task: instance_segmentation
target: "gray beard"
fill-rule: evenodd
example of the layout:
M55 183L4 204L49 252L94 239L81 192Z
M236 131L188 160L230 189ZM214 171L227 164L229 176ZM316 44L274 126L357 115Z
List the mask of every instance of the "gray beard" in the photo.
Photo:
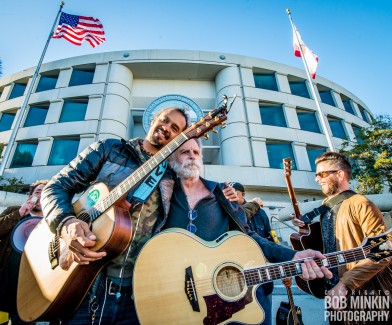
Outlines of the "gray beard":
M202 172L203 171L203 167L200 161L195 161L187 160L181 165L180 165L176 162L172 162L171 166L176 173L178 177L186 179L193 178L198 178Z

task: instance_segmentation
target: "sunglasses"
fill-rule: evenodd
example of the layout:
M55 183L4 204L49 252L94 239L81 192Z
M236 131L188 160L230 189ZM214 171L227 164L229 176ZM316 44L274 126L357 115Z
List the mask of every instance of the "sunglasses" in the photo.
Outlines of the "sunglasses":
M188 213L189 222L186 229L190 232L195 233L196 233L197 229L196 225L193 224L193 222L197 217L197 212L198 211L190 209Z
M315 177L325 178L331 174L334 173L338 172L340 170L331 170L329 171L322 171L315 174Z

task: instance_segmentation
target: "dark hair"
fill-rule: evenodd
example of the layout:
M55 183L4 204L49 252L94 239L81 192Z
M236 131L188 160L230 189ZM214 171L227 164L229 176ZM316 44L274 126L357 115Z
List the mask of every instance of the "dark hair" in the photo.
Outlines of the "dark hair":
M29 195L33 195L32 194L36 188L37 187L40 185L45 185L50 181L48 180L37 180L37 181L31 184L29 190Z
M159 117L162 114L168 111L175 111L181 113L185 119L186 123L185 129L189 127L190 123L190 117L183 108L177 107L168 107L158 112L154 117L152 121L153 121Z
M344 155L340 153L336 152L326 152L317 157L315 161L316 165L322 162L329 161L341 170L345 171L347 174L349 179L351 178L352 168L349 159Z
M245 193L245 189L243 185L241 183L235 182L231 182L230 181L229 186L234 188L234 189L239 191L243 193Z

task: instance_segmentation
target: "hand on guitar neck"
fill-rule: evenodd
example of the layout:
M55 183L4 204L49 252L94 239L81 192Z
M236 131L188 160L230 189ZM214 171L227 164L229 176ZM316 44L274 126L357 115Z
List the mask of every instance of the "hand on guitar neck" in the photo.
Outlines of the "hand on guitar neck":
M293 214L289 217L291 217L293 225L298 227L301 228L305 226L306 225L304 221L300 220L295 214Z
M89 227L87 223L81 220L76 218L72 218L65 222L61 229L61 237L70 250L66 259L62 259L60 265L62 269L67 270L71 265L74 261L82 265L86 265L92 262L100 259L106 256L106 252L96 252L90 249L96 245L97 238L92 232Z

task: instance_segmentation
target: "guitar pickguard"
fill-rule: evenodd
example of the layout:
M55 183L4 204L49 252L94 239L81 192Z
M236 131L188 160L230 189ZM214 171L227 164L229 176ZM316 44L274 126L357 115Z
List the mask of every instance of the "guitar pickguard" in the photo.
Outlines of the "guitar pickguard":
M203 325L213 325L221 323L231 318L236 313L241 310L245 308L245 306L253 301L252 292L252 287L248 288L246 295L243 298L236 302L230 302L222 300L218 295L205 296L204 299L206 304L207 310L207 316L203 320Z

